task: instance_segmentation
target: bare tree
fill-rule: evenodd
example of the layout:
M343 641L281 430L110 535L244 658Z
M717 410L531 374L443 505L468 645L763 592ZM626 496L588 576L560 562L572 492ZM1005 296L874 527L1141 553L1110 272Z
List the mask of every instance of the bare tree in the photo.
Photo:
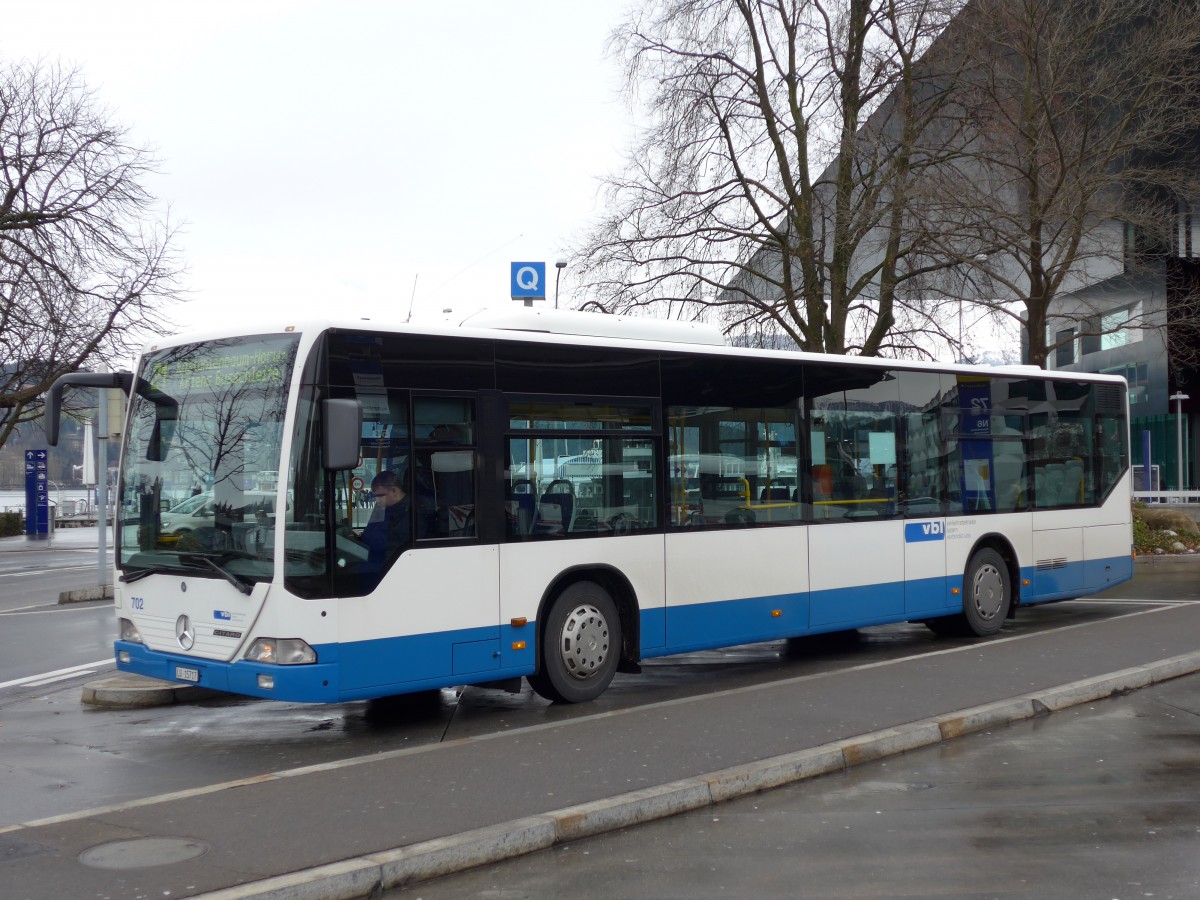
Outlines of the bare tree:
M41 396L59 375L76 370L88 362L127 358L133 343L166 326L161 307L177 299L180 270L171 243L173 233L169 225L154 218L155 199L144 185L155 164L147 149L132 144L126 131L114 124L76 71L34 64L13 63L0 67L0 437L1 447L18 424L41 414Z
M959 304L955 278L983 309L1022 322L1031 363L1045 367L1048 355L1062 342L1115 329L1162 327L1148 310L1128 320L1108 320L1077 297L1063 299L1080 287L1149 264L1162 266L1179 202L1200 196L1195 149L1200 120L1200 3L1192 0L974 0L956 21L956 44L948 48L963 59L953 106L943 109L958 155L912 191L923 212L924 242L929 258L957 264L928 288Z
M580 266L591 297L586 306L615 312L665 304L674 316L716 315L729 333L780 332L802 349L819 352L917 352L928 324L919 303L896 287L913 274L908 186L916 172L936 163L938 152L920 144L953 86L954 73L918 61L959 5L949 0L667 0L625 24L613 36L627 63L626 84L632 96L645 89L652 123L629 155L624 172L607 180L609 211L579 246Z

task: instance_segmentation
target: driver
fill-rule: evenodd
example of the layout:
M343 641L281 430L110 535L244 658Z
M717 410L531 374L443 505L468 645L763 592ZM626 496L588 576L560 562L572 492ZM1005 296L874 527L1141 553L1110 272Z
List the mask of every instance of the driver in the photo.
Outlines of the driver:
M369 550L366 571L378 579L389 561L411 542L411 506L408 496L403 488L403 479L395 473L387 470L377 473L371 484L371 492L375 501L375 507L362 534L362 540Z

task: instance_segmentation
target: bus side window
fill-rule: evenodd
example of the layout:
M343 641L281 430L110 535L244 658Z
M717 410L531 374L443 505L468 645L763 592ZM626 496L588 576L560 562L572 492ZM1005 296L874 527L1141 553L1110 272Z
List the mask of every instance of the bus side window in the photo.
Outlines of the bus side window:
M414 441L417 446L414 484L418 539L461 539L475 537L476 492L475 413L474 402L468 398L445 397L416 397L414 401Z
M475 497L474 482L474 451L442 451L431 453L430 465L436 521L435 528L437 536L453 538L474 536Z

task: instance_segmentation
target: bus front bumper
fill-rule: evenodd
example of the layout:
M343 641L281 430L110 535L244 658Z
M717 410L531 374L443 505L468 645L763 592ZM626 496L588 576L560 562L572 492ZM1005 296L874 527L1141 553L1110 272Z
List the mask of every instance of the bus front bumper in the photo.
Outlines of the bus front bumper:
M118 670L178 684L186 684L218 691L285 701L326 703L338 701L336 663L319 663L304 665L271 665L245 661L225 662L153 651L141 644L117 640L114 645Z

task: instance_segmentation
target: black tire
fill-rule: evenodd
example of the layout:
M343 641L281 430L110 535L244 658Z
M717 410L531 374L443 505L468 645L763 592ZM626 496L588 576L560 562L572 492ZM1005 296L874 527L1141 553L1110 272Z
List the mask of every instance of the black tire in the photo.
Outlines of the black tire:
M937 635L954 637L991 636L1000 631L1007 616L1012 599L1011 577L1006 562L998 552L990 548L982 548L971 557L965 571L963 585L963 613L924 620L924 624Z
M608 686L616 672L622 647L620 619L615 603L605 590L594 582L582 581L570 585L554 600L540 632L540 662L538 672L527 679L536 693L553 702L574 703L590 701L600 696Z
M981 637L993 635L1000 631L1007 616L1012 599L1012 583L1007 564L1001 555L993 549L985 547L973 554L966 569L963 588L964 620L969 632Z

